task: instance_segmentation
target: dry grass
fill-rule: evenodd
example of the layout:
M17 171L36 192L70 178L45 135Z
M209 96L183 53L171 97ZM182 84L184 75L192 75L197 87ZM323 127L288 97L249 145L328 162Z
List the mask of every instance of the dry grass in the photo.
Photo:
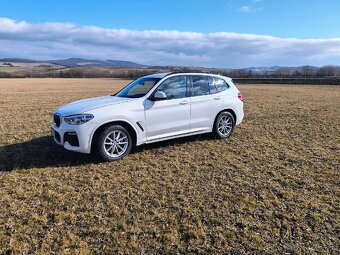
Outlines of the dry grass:
M237 128L232 138L225 141L211 139L207 136L199 136L140 147L122 161L110 163L95 163L89 156L67 152L52 143L49 134L50 112L58 106L76 99L111 94L128 81L97 79L9 79L1 79L0 84L0 171L0 249L0 253L29 254L33 253L44 254L54 253L73 254L221 254L225 253L332 254L339 254L339 218L340 87L325 86L239 85L245 97L246 116L243 124Z

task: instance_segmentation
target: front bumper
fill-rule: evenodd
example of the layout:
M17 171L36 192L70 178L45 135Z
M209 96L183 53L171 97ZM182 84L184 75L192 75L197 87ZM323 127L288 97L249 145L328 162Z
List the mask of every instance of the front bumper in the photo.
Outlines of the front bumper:
M72 151L89 154L91 151L91 138L92 132L97 124L89 120L89 122L79 125L70 125L64 122L63 121L59 127L54 123L51 126L51 134L54 140L57 144L62 146L66 149Z

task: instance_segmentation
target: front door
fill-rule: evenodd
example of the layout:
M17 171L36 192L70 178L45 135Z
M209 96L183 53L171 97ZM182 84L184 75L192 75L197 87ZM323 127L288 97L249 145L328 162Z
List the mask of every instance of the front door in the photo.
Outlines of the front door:
M161 91L166 94L166 99L162 100L156 100L156 101L147 99L144 103L146 125L147 141L151 141L186 133L189 132L190 126L190 97L187 96L187 76L173 76L162 82L154 92Z

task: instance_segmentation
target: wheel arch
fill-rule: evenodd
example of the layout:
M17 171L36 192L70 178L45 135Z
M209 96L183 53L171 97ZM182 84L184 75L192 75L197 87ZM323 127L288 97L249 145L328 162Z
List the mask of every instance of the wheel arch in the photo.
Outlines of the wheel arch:
M215 115L213 125L213 128L216 122L216 120L220 113L224 112L228 112L232 114L234 118L236 124L237 120L237 117L235 111L231 108L225 108L221 110Z
M127 129L131 136L132 140L132 145L135 146L137 142L137 132L135 128L134 128L132 124L125 120L113 120L115 121L111 121L103 123L95 129L90 138L90 145L91 153L93 148L94 143L93 142L98 136L105 127L112 125L120 125Z

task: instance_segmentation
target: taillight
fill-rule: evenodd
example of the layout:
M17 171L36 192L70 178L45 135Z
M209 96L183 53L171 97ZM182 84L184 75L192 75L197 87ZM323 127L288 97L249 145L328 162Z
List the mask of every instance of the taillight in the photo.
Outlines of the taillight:
M238 99L242 101L243 101L243 96L240 91L238 94Z

